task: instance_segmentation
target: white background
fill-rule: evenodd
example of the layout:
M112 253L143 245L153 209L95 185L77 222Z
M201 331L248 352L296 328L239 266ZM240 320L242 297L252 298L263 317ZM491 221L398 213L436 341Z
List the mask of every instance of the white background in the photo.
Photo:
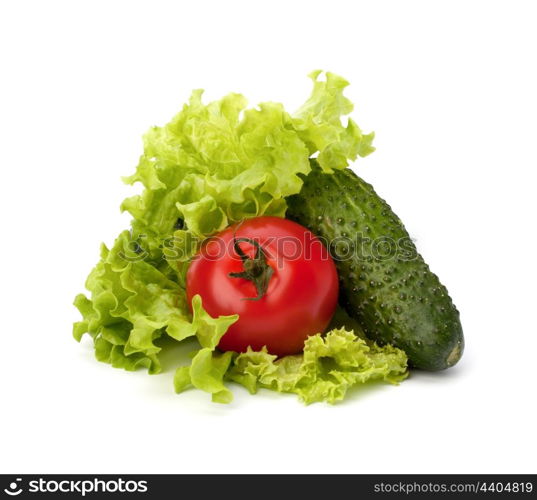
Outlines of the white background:
M537 330L536 326L535 215L537 101L535 3L520 1L392 1L177 2L51 1L2 1L0 9L0 191L1 218L0 473L48 473L324 472L364 473L535 472ZM365 131L376 130L376 153L354 165L400 215L427 261L446 285L461 312L468 347L460 364L443 374L416 373L399 387L383 386L355 393L344 404L302 406L294 397L264 392L255 397L234 386L235 401L227 406L212 404L206 394L194 390L177 397L172 388L174 360L168 359L168 372L158 376L120 371L94 360L89 339L78 345L71 337L71 323L79 318L71 303L98 257L99 242L110 242L129 222L117 209L123 198L134 193L118 179L132 172L141 151L141 136L151 124L164 124L179 109L193 88L205 87L207 98L218 98L231 90L244 93L253 105L262 100L281 101L292 111L310 94L309 70L325 68L345 76L352 84L347 93L356 105L353 117Z

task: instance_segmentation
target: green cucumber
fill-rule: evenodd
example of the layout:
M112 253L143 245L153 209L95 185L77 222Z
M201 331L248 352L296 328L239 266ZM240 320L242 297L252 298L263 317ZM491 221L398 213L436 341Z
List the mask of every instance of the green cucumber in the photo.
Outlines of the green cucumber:
M413 367L434 371L452 367L461 357L464 347L464 339L458 311L445 288L418 253L404 226L385 201L378 196L371 186L349 169L339 170L325 175L313 160L312 171L305 179L303 187L299 194L289 197L287 217L307 227L328 245L336 263L340 280L340 302L350 316L360 324L368 337L381 345L389 343L405 351Z

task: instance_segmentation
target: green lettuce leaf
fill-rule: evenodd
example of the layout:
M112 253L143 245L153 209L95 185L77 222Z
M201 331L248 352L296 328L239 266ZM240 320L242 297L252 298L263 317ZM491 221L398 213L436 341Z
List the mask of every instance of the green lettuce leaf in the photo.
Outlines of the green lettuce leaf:
M73 326L73 336L79 341L84 333L88 333L93 337L97 359L128 370L146 367L150 373L159 373L161 368L157 355L161 348L154 343L163 333L178 341L196 335L201 345L213 350L229 325L239 319L237 315L212 318L203 309L200 296L195 296L192 302L193 315L189 311L184 288L161 271L153 264L141 259L133 249L129 231L123 231L110 250L103 245L101 249L101 260L89 275L85 286L91 291L91 300L82 294L77 296L74 303L84 318Z
M372 145L374 133L364 135L356 123L350 117L345 128L341 123L341 117L350 113L353 109L353 105L343 94L343 89L350 84L340 76L327 72L325 80L317 80L322 71L316 70L309 75L314 83L314 87L311 96L301 108L294 115L293 123L298 133L308 146L311 155L319 152L317 159L320 166L325 172L330 173L335 169L341 169L348 166L348 160L356 160L357 156L365 157L376 149Z
M344 127L340 119L352 110L352 104L342 93L348 82L332 73L326 73L326 80L318 80L321 71L311 74L314 84L311 96L295 115L289 115L280 103L262 103L256 108L247 109L247 100L241 94L229 94L221 100L203 104L201 90L196 90L180 112L165 127L152 127L144 137L144 150L135 173L124 179L128 184L142 183L145 191L123 201L121 208L132 215L133 237L141 240L141 245L154 257L162 257L162 242L171 238L184 239L184 228L199 241L237 221L261 215L284 216L286 208L285 197L298 193L303 185L299 174L306 174L311 170L309 157L318 154L319 163L326 171L347 166L348 162L373 151L371 144L373 135L363 135L357 125L349 119ZM185 261L197 250L196 244L174 246L178 261Z
M407 358L404 352L392 346L385 346L381 348L358 337L352 332L342 328L329 331L324 337L320 334L309 337L306 341L303 354L278 359L264 350L257 352L250 350L237 356L232 367L227 374L227 378L244 386L253 394L261 387L281 392L296 393L301 400L307 404L314 402L323 401L333 404L343 399L352 386L370 381L379 380L396 384L407 377Z
M230 351L222 353L213 352L213 350L206 347L195 353L190 366L182 366L177 369L174 378L174 385L176 393L179 393L191 386L206 392L211 393L213 402L224 403L228 403L232 401L233 397L232 393L224 384L224 377L231 363L234 353Z

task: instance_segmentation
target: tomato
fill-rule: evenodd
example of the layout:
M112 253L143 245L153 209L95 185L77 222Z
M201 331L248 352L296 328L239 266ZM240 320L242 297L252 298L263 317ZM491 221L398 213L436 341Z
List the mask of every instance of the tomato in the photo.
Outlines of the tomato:
M193 260L187 272L186 286L189 303L197 293L201 296L204 309L212 316L239 314L239 320L231 326L221 339L218 347L222 350L245 352L248 346L257 351L265 345L270 353L280 356L301 352L307 336L325 331L335 310L338 296L338 279L334 262L322 242L303 226L283 218L264 216L247 220L230 227L204 242L199 253Z

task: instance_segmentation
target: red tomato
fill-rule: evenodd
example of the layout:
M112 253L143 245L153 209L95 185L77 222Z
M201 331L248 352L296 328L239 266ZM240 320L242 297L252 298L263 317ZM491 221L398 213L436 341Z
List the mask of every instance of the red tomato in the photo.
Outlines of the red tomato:
M270 353L281 356L300 352L307 337L325 330L335 310L338 296L338 280L335 265L326 248L309 230L294 222L282 218L265 216L251 219L230 227L204 243L199 253L192 262L187 273L187 293L189 304L196 293L201 296L204 309L212 316L239 314L239 320L231 326L219 342L219 349L243 352L250 346L257 351L265 345ZM255 278L257 284L246 278Z

